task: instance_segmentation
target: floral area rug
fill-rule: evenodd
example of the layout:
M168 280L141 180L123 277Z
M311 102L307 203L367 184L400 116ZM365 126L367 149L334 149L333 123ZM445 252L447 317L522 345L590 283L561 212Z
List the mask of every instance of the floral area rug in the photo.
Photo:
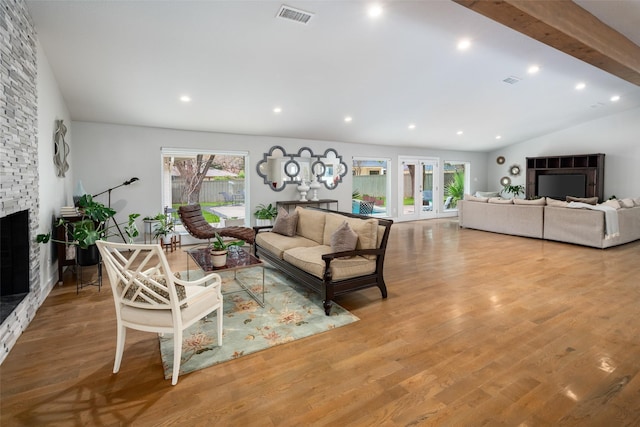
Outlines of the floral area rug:
M264 268L265 292L264 296L265 308L261 307L238 283L239 279L260 297L262 288L262 272L260 267L238 270L236 279L233 272L221 272L224 304L223 333L223 346L217 347L215 313L184 330L180 374L184 374L282 344L323 332L355 322L359 319L340 306L334 303L329 317L325 315L320 295L296 283L266 264ZM173 334L167 334L159 337L161 355L166 379L170 378L173 367ZM190 270L190 280L201 277L203 272ZM181 272L181 277L186 278L188 272Z

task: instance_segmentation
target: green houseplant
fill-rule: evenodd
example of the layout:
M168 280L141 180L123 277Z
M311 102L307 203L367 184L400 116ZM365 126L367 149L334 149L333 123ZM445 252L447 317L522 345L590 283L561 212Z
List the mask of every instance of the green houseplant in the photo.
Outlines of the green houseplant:
M154 218L157 222L154 227L154 238L160 239L161 238L166 245L170 240L173 234L175 225L170 215L158 214Z
M464 196L464 185L465 177L463 172L456 172L453 177L452 181L447 185L445 189L447 196L451 197L450 207L457 207L457 201L461 200Z
M221 267L226 265L227 256L228 252L228 248L232 246L242 246L246 243L242 240L234 240L225 242L222 238L219 233L216 233L214 238L210 245L210 251L212 258L212 263L214 267Z
M36 237L36 242L45 244L51 241L59 243L75 245L80 249L77 254L78 258L78 262L82 265L91 265L92 262L97 263L97 249L95 245L96 241L109 237L111 228L116 226L109 226L109 221L116 213L116 211L99 202L94 201L91 195L85 194L78 201L78 206L81 213L81 220L74 222L69 222L66 218L61 218L56 225L56 227L64 227L66 235L71 237L69 241L58 240L51 237L52 230L45 234L38 234ZM128 223L124 228L127 235L130 241L139 234L135 221L139 214L135 213L129 215Z
M263 204L258 204L254 213L257 220L257 225L271 225L271 222L276 218L277 214L277 208L270 203L267 207Z
M524 194L525 190L525 189L524 185L504 185L503 188L502 192L506 194L513 194L514 198L518 197L518 195L523 194Z

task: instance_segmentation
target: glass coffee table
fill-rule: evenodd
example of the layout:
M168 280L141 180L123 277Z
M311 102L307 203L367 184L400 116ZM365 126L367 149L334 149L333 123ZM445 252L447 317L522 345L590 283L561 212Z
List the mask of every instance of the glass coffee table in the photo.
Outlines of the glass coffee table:
M234 271L234 280L240 285L241 289L236 291L221 292L225 295L240 292L246 292L262 307L264 307L264 293L265 289L264 270L264 263L243 248L231 246L228 253L226 265L221 267L214 267L212 261L209 248L203 247L186 250L188 255L187 262L187 275L189 271L189 259L193 260L198 267L205 273L213 272L220 273L230 271ZM243 282L238 276L238 271L240 270L257 267L261 269L261 285L252 287ZM253 290L258 288L260 296Z

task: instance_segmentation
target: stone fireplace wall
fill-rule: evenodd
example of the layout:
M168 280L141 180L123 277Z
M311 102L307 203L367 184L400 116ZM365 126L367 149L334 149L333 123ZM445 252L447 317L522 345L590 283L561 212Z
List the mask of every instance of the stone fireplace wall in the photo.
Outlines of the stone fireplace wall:
M39 275L39 245L33 242L38 228L39 201L38 197L38 161L37 76L37 36L25 2L21 0L0 0L0 81L2 86L0 100L0 126L2 137L0 152L0 218L24 210L29 210L29 238L31 242L29 254L30 259L29 294L0 327L0 337L2 344L0 355L0 363L2 363L22 332L34 317L37 310L51 290L42 285Z

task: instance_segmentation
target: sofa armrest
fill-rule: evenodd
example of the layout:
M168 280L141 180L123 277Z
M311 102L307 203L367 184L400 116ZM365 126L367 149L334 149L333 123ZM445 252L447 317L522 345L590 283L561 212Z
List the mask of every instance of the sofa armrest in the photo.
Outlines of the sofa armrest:
M254 226L252 227L255 233L256 234L257 234L261 231L269 230L273 228L273 225L265 225L261 226Z

